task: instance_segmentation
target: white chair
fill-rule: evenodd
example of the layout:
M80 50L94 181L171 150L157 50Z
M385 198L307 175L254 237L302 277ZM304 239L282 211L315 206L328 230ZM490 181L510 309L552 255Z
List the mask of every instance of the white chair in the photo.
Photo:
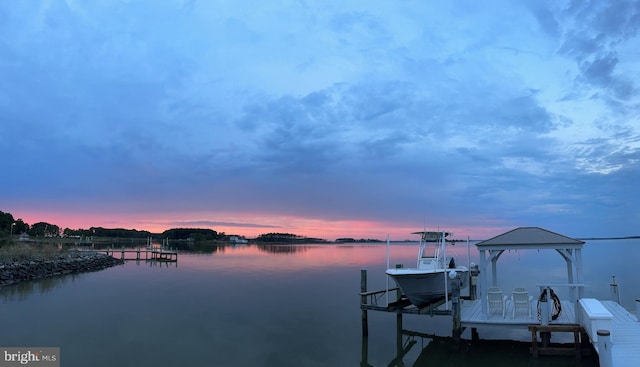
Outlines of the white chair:
M489 315L497 314L501 314L503 318L505 317L506 305L506 301L508 297L503 295L503 291L496 287L490 287L487 292L488 301Z
M529 319L532 317L531 304L533 297L529 295L527 290L523 288L516 288L512 293L512 299L513 311L512 318L515 318L516 312L521 311L526 311L528 314Z

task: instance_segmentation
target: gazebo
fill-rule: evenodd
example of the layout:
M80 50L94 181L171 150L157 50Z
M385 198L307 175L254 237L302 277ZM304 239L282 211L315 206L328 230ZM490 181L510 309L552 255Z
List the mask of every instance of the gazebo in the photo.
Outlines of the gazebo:
M569 298L575 305L582 296L583 290L583 279L582 256L581 252L584 242L537 227L520 227L476 244L480 254L480 293L482 315L487 317L488 309L488 301L486 296L487 282L487 266L491 263L492 285L497 287L497 261L505 250L529 250L550 249L555 250L566 260L567 272L567 284L562 285L569 287Z

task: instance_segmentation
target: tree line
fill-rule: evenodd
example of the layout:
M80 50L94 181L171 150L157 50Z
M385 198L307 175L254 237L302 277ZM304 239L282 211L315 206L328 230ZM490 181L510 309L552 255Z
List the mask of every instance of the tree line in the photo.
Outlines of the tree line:
M255 238L256 242L271 243L317 243L328 242L322 239L303 236L287 233L268 233L266 234L262 234Z
M144 230L116 228L91 227L88 229L74 229L66 228L62 229L57 225L45 222L40 222L30 225L19 218L15 219L11 213L7 213L0 211L0 234L7 235L17 235L25 233L30 236L39 237L92 237L146 238L154 236L177 240L191 238L197 240L218 240L226 238L225 232L220 233L214 230L209 229L187 228L178 228L166 230L161 233L154 233Z
M7 213L0 211L0 233L7 235L27 233L31 236L52 237L57 237L60 233L60 228L56 225L44 222L40 222L30 225L19 218L15 220L11 213Z
M6 235L18 235L24 233L36 237L77 237L81 238L92 237L135 238L161 237L173 240L181 240L192 239L196 241L216 241L228 240L230 237L223 232L218 232L211 229L189 228L175 228L163 231L162 233L154 233L143 230L116 228L90 227L89 229L74 229L66 228L62 229L57 225L45 222L40 222L30 225L19 218L15 219L11 213L7 213L0 211L0 234ZM322 243L327 241L322 239L309 237L288 233L266 233L258 236L254 241L265 243Z

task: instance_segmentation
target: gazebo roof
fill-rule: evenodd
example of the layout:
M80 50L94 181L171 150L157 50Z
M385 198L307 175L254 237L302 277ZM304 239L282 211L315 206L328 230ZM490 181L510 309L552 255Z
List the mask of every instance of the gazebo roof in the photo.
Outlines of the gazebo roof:
M585 242L568 237L537 227L520 227L513 230L476 244L479 249L488 250L525 249L560 249L581 248Z

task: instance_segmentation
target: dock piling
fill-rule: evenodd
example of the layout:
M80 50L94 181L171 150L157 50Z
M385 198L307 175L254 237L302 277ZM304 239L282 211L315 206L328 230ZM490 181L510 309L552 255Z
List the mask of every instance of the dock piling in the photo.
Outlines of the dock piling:
M612 353L611 349L612 347L610 334L610 330L597 330L598 342L598 351L599 357L600 367L612 367Z
M550 287L545 287L544 289L545 297L540 300L540 315L541 325L548 326L550 321L551 309L552 300L551 302ZM543 348L549 347L550 343L551 336L551 332L547 331L540 332L541 343Z
M546 287L544 291L547 296L546 297L539 300L539 305L540 317L541 325L545 325L545 326L549 324L549 313L550 315L548 304L549 295L547 291L548 287L547 289Z
M360 287L361 291L361 305L367 304L367 296L363 294L367 292L367 269L361 269L361 283ZM368 336L368 313L365 308L361 307L362 317L362 336Z
M475 264L474 262L470 263L470 270L469 275L470 279L469 286L469 296L471 300L473 300L477 299L477 285L480 271L479 269L479 265Z
M612 276L612 283L610 284L611 290L611 300L615 301L616 303L620 304L620 297L618 288L618 284L617 284L615 279L616 277L614 273Z
M636 317L638 322L640 322L640 299L636 299L635 301L636 307Z
M449 274L450 279L454 280L451 283L452 287L451 292L451 310L453 322L452 335L454 342L458 345L460 344L462 331L461 321L460 288L460 275L455 272L456 271L451 271Z
M403 312L399 311L396 314L396 349L399 362L401 359L403 348L403 341L402 337L403 325L403 318L402 313Z

